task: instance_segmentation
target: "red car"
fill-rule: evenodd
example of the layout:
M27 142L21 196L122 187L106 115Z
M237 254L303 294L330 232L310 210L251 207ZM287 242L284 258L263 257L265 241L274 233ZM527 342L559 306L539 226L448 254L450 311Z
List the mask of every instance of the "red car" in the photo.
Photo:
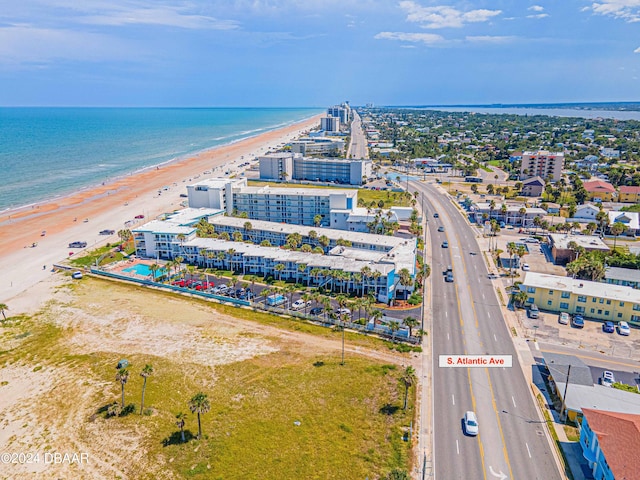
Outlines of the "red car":
M141 215L137 215L133 218L138 219L144 219L145 217L144 215L140 214Z

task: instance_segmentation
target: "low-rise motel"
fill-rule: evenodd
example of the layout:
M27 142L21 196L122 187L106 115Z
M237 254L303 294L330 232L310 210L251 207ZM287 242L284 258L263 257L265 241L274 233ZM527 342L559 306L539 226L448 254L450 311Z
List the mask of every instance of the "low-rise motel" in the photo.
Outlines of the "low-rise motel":
M527 304L535 303L540 309L555 312L564 312L583 315L585 318L600 321L625 321L640 327L640 291L631 287L551 275L532 272L527 272L519 289L528 295Z
M155 220L132 230L137 256L161 260L173 260L179 256L186 262L203 267L230 270L244 274L271 276L278 279L295 281L311 286L336 286L345 293L373 293L379 302L389 302L394 298L404 298L412 292L416 271L417 240L325 228L317 228L223 216L224 211L212 209L186 209L161 220ZM214 227L216 234L228 233L230 238L238 239L237 233L242 234L242 241L233 241L216 238L201 238L197 236L196 223L205 217ZM288 236L294 233L301 235L301 245L307 244L314 248L320 247L323 253L304 252L278 248L286 244ZM408 273L411 278L410 286L401 284L402 272ZM271 246L256 245L267 239Z

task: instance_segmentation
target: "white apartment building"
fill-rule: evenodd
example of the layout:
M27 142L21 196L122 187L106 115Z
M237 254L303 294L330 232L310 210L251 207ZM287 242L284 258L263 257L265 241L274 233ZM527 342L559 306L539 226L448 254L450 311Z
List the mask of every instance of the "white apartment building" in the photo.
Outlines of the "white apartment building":
M362 160L327 158L310 158L294 153L274 153L259 157L260 169L260 180L303 180L325 182L334 182L342 184L360 185L373 175L372 160Z
M320 126L322 131L331 132L340 132L340 117L326 116L328 117L322 117Z
M342 124L348 124L352 119L352 114L350 106L347 102L343 103L343 104L330 107L327 110L327 115L330 116L339 118Z
M233 199L232 188L242 188L247 186L247 182L246 178L237 179L219 178L213 178L211 179L205 179L195 184L187 185L188 199L188 206L191 208L209 208L223 210L230 214L233 210Z
M345 142L341 140L327 137L309 137L293 141L289 144L291 152L300 154L304 156L309 156L313 155L322 156L338 156L343 155L344 152Z
M525 180L532 177L538 176L545 180L551 179L553 182L560 180L562 171L564 167L564 153L560 152L556 153L541 150L537 152L523 152L520 174L520 180Z

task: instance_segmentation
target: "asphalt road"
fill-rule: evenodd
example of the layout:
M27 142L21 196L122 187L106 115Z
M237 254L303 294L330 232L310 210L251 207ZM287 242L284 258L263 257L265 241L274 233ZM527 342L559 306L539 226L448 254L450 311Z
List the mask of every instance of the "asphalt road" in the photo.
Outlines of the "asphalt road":
M367 142L365 135L362 129L361 119L355 110L353 110L354 118L351 124L351 138L346 158L363 159L369 158Z
M433 323L431 332L433 347L433 415L434 445L433 460L436 479L505 479L550 480L562 478L558 470L542 424L523 374L491 282L487 277L488 271L472 230L454 205L432 184L410 182L409 190L424 193L427 210L429 239L432 243L432 297ZM512 355L513 368L438 368L438 357L445 354L489 354ZM461 420L466 410L475 410L481 431L478 437L466 437L463 432ZM453 268L455 282L446 284L442 273L450 264ZM448 240L449 248L440 247L444 240ZM439 225L445 226L445 232L436 231ZM441 216L437 219L432 216L435 210Z

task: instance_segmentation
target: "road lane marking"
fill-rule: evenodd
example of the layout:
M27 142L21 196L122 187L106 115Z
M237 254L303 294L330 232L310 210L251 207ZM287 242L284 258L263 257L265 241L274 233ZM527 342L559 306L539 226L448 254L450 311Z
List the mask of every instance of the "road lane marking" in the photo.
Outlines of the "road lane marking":
M452 396L452 403L455 407L455 397L453 393Z
M460 453L459 446L459 442L460 441L456 440L456 448L458 456Z
M496 473L493 469L492 466L489 466L490 473L501 480L506 480L508 477L501 471L498 472L500 473Z
M447 335L447 340L450 340L450 336L448 332Z
M532 458L532 456L529 448L528 443L525 442L525 443L529 457Z
M496 334L494 332L493 337L494 335L494 339L497 343L497 340L498 342Z
M534 343L536 350L538 350L539 352L540 348L537 342L534 342Z
M517 409L516 403L513 395L512 397L512 401L515 409L516 407Z

